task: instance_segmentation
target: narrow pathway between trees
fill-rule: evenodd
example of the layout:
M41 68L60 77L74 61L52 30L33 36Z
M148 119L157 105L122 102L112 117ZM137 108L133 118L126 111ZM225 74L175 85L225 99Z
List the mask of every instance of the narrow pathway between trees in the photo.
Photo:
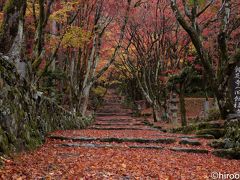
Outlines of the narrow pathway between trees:
M222 159L216 157L211 154L211 148L206 144L210 141L206 139L200 139L193 135L188 135L165 133L144 124L143 118L132 117L132 112L121 104L123 98L117 95L114 90L110 90L106 96L104 105L97 112L96 121L92 126L84 130L78 130L58 131L53 133L46 139L46 143L35 151L22 153L16 156L13 161L7 161L3 170L0 170L0 178L5 179L97 179L194 179L211 179L211 172L228 173L236 173L239 169L239 161Z

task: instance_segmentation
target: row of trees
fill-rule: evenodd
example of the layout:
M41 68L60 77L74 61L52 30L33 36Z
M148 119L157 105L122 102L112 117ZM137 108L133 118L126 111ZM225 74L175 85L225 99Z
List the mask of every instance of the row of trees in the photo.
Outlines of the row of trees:
M127 26L127 33L120 58L121 63L118 64L120 70L127 79L136 79L138 87L147 101L152 107L155 116L155 120L159 120L158 112L161 108L166 110L166 100L172 90L178 94L180 98L182 125L186 125L186 112L184 104L184 95L190 86L192 89L195 81L203 82L202 91L210 89L217 101L222 117L225 118L229 113L233 113L233 104L229 87L229 83L230 77L236 64L239 60L239 45L240 39L239 28L240 24L239 13L239 9L240 5L238 1L219 1L195 0L191 1L181 0L171 0L171 2L162 0L142 2L132 15Z
M16 66L17 70L23 81L28 82L28 85L50 97L56 99L57 102L67 107L69 110L74 111L85 117L91 88L96 81L105 73L113 62L120 49L124 35L130 12L135 7L131 0L114 1L96 0L92 1L78 0L65 1L57 0L21 0L19 1L9 0L1 2L3 15L0 34L0 47L1 57L6 56L7 61L13 62Z

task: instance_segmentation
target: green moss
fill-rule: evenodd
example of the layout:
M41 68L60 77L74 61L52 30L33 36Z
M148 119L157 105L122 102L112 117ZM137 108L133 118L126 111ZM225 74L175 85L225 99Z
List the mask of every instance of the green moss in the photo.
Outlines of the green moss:
M8 138L4 131L3 131L1 127L0 128L0 152L7 153L8 153L9 149L9 145Z
M223 128L223 124L222 124L219 122L203 122L198 124L199 129L204 129L219 128Z
M220 111L216 109L211 109L209 112L208 118L205 120L210 121L219 120L221 116Z
M184 127L175 128L171 130L173 133L179 133L180 132L186 134L191 134L193 132L198 130L198 126L194 124L193 125L189 125Z
M213 128L211 129L206 129L200 130L195 134L200 135L202 135L207 134L212 135L216 138L218 139L219 138L223 137L225 134L225 129L221 129Z
M15 4L14 3L15 0L7 0L7 1L4 6L3 11L5 13L10 13L8 12L12 11L12 9L13 9Z
M240 148L234 148L232 149L218 149L213 151L212 153L217 156L220 157L230 159L240 159Z

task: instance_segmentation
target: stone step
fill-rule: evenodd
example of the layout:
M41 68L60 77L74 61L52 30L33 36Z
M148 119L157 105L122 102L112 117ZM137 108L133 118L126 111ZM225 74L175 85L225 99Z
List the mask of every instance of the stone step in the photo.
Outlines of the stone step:
M184 138L193 139L199 138L206 139L214 139L216 138L212 135L206 134L202 135L198 135L190 136L180 136L180 138Z
M202 143L197 140L190 139L186 138L182 138L179 142L179 144L189 145L200 146L201 144Z
M103 120L97 119L94 124L114 124L118 125L125 124L140 124L145 125L141 123L143 122L132 120L115 120L117 121L111 120Z
M121 106L122 104L122 102L120 101L103 101L102 107L103 106L112 106L110 105L115 106Z
M128 107L127 107L122 104L117 104L119 103L115 104L117 103L113 104L104 104L98 109L107 108L115 108L128 109L132 109Z
M198 138L209 139L214 139L216 138L212 135L208 134L204 134L202 135L197 135L194 137Z
M63 143L65 144L60 144L60 146L69 147L77 147L94 148L125 148L142 149L152 149L161 150L165 148L161 146L151 146L143 145L145 146L131 145L125 146L113 144L96 144L92 143L84 144L68 143Z
M130 116L133 114L131 113L96 113L96 116Z
M147 128L133 127L91 127L87 129L100 130L144 130L142 131L147 130L150 131L148 130L153 131L159 131L156 129L151 128Z
M177 147L173 147L169 149L172 151L179 152L194 153L206 154L210 152L209 151L205 149L201 149L187 148Z
M111 99L104 99L104 101L102 102L107 103L117 103L121 104L122 102L122 100L118 99L113 99L115 98Z
M128 116L121 118L117 118L117 119L112 117L110 117L114 119L106 119L106 117L98 117L96 118L96 122L99 122L97 121L102 122L128 122L137 121L135 119L131 118L128 117L130 116Z
M94 123L94 126L142 126L145 124L141 123Z
M103 98L106 100L122 100L123 98L123 96L113 95L107 95Z
M73 137L61 136L51 135L47 137L51 139L65 140L68 140L76 142L76 141L83 142L99 141L100 142L115 142L120 143L127 142L144 143L154 143L167 144L171 144L177 141L173 138L162 138L154 139L136 138L124 138L108 137L104 138L86 137Z
M104 109L102 110L98 110L97 113L116 113L114 114L121 113L131 113L131 110L117 109Z

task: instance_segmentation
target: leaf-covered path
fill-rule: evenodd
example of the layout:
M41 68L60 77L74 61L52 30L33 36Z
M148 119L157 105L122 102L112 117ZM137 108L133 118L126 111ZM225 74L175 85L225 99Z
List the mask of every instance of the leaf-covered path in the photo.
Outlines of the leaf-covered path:
M236 173L239 169L240 162L236 160L229 160L217 158L211 154L211 148L207 146L208 140L197 138L193 136L186 136L178 134L165 133L145 125L142 119L133 117L130 110L125 108L121 104L121 97L115 94L114 91L110 91L106 97L104 106L98 111L96 121L92 126L85 130L71 130L54 132L46 139L46 143L41 147L36 150L19 154L13 161L6 161L4 169L0 170L0 178L3 179L185 179L211 179L211 172L230 173Z

